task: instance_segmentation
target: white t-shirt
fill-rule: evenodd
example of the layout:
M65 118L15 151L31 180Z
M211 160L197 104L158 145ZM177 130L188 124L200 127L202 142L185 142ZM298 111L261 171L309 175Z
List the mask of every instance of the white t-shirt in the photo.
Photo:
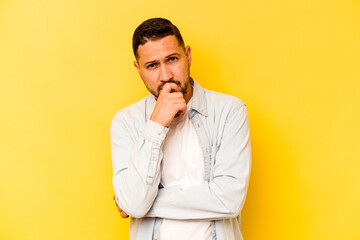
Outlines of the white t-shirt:
M204 180L204 166L203 155L199 141L194 128L189 118L189 112L192 101L191 99L187 105L187 110L184 115L174 118L170 125L170 128L167 134L163 148L163 159L161 165L161 182L164 187L179 186L184 189L194 185L200 185ZM210 240L212 233L211 221L193 221L179 220L163 219L160 231L160 240Z

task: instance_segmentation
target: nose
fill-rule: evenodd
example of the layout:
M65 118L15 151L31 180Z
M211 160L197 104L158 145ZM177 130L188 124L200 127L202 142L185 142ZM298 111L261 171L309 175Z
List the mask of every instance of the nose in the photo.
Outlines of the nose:
M165 82L166 82L172 79L173 77L173 75L171 71L168 66L165 65L167 64L161 64L159 71L160 70L159 76L160 80L160 81Z

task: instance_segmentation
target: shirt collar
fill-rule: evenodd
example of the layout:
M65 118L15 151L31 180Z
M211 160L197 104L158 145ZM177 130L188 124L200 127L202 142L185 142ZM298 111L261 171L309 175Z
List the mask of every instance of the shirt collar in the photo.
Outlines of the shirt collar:
M207 116L207 105L206 105L204 89L192 78L190 78L190 83L193 87L192 105L191 108L201 114L205 116Z
M192 104L191 109L196 111L201 114L205 116L207 116L207 107L205 99L204 89L192 78L190 78L190 83L193 88ZM145 112L146 120L150 119L150 117L154 109L156 104L156 100L154 95L150 93L146 99L146 105Z

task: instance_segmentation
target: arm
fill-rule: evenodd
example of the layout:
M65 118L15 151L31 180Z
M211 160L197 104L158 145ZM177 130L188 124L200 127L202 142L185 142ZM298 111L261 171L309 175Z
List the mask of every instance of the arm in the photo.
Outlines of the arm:
M171 219L186 220L212 220L224 218L230 218L238 216L241 210L245 200L248 184L251 162L251 151L249 129L249 122L247 112L245 105L239 105L229 114L219 149L216 154L215 164L213 167L213 180L209 182L205 182L201 185L197 186L193 186L186 189L181 189L178 187L168 187L160 189L151 209L145 217L159 217Z
M113 185L115 193L115 198L118 206L132 217L138 218L143 217L150 208L158 192L158 187L160 179L160 161L162 158L162 153L161 148L168 129L150 120L146 124L141 134L135 142L131 137L129 133L126 121L117 115L114 118L111 125L111 148L113 167Z
M186 105L182 92L177 92L178 86L172 82L164 85L156 104L150 119L147 122L139 138L134 142L129 133L129 127L126 123L126 120L131 121L128 117L121 115L114 117L111 127L111 145L113 165L113 184L115 192L115 199L119 208L130 216L137 218L143 217L151 207L158 192L158 187L160 180L160 163L163 157L162 148L166 134L169 131L167 127L178 112L183 113L186 109Z

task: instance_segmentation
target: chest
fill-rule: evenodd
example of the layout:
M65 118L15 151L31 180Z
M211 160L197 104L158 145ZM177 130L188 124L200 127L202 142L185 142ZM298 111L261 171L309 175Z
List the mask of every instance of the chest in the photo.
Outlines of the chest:
M205 176L204 163L204 159L201 144L193 125L188 117L184 115L181 119L177 119L170 125L170 129L166 137L163 149L163 159L161 165L161 184L166 187L173 186L180 186L183 188L201 184L204 180Z

